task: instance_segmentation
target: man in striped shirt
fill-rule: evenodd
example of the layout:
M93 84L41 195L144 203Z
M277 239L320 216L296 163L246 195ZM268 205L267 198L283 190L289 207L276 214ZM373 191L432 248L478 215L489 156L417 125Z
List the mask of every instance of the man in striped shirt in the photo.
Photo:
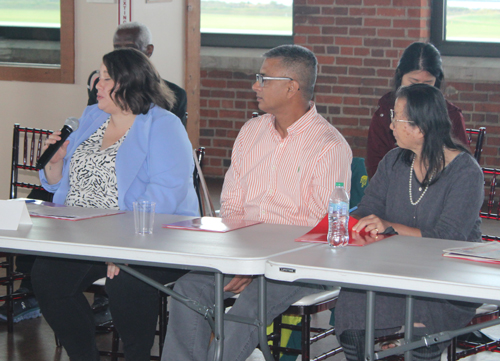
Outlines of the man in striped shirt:
M312 100L317 71L317 60L313 53L305 48L295 45L283 45L264 53L264 62L252 88L256 92L259 109L268 114L250 120L243 126L234 144L230 167L226 175L221 197L221 214L222 218L257 220L269 223L315 226L326 214L328 200L336 182L343 182L349 192L350 186L352 151L340 133L318 113ZM210 327L203 317L172 299L169 324L162 361L203 360L211 359L214 350L210 345ZM251 325L225 321L224 361L246 360L258 343L257 328ZM272 281L268 280L268 321L273 319L302 297L317 292L320 286ZM242 316L257 318L257 292L258 284L252 282L252 276L226 276L225 296L242 293L229 312ZM198 272L191 272L176 282L175 291L207 305L214 303L214 275Z

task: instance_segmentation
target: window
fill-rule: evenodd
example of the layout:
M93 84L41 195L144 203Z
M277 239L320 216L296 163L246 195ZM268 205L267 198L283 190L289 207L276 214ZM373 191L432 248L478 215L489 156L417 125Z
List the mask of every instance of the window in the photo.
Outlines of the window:
M74 83L74 0L1 0L0 5L0 80L11 80L39 82Z
M442 55L485 57L500 57L500 0L487 0L477 1L455 0L434 0L432 4L431 31L431 41L440 51Z
M293 43L293 0L201 0L201 41L203 46L244 47L259 47L264 48Z

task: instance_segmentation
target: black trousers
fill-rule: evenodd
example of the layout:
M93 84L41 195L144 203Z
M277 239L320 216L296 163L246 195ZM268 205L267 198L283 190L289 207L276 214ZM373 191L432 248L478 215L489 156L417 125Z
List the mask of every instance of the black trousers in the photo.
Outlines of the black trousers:
M36 259L36 256L30 255L17 255L15 263L16 263L16 272L22 272L20 273L30 274L32 270L33 265ZM33 291L32 283L31 282L31 278L26 278L22 280L19 288L24 288L30 291Z
M102 262L94 262L43 257L37 257L32 272L32 279L33 287L43 315L56 334L72 361L87 361L100 360L95 340L95 327L92 309L83 293L95 280L106 276L107 266ZM159 302L158 291L154 288L122 271L112 279L106 279L106 290L109 296L110 310L116 327L124 344L125 360L142 361L150 360L150 354L154 339L158 316ZM182 270L163 268L136 266L134 268L149 277L163 284L175 281L187 272Z

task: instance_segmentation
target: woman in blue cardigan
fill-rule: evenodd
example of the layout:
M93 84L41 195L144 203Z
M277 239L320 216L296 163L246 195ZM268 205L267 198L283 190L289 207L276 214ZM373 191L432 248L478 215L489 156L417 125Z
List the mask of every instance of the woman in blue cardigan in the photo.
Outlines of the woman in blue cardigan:
M147 200L156 202L156 212L183 215L197 215L197 200L192 180L194 166L190 143L183 125L177 117L166 110L174 99L171 91L165 87L154 67L145 55L133 49L119 49L105 55L100 70L100 78L97 88L98 104L86 108L80 120L80 126L68 139L40 173L42 184L47 191L54 193L53 202L73 206L111 209L132 210L134 201ZM101 262L95 262L39 257L33 267L32 275L34 290L42 312L72 360L99 361L92 310L82 292L96 280L108 275L106 286L113 320L124 343L126 360L149 360L158 316L158 294L154 288L122 272L112 264L108 266ZM174 281L185 272L179 270L149 267L135 267L158 282L166 283ZM45 147L60 140L60 132L56 132L46 140Z

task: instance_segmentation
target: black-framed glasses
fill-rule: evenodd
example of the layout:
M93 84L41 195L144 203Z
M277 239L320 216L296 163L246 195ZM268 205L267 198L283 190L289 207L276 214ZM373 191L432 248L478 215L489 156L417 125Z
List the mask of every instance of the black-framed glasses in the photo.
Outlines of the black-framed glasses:
M256 80L261 88L262 87L263 87L266 80L287 80L291 81L295 80L289 77L280 77L264 76L263 74L257 73L256 76Z
M400 122L410 123L411 124L415 122L408 120L396 119L394 118L395 114L394 110L392 109L390 109L390 115L391 123Z

